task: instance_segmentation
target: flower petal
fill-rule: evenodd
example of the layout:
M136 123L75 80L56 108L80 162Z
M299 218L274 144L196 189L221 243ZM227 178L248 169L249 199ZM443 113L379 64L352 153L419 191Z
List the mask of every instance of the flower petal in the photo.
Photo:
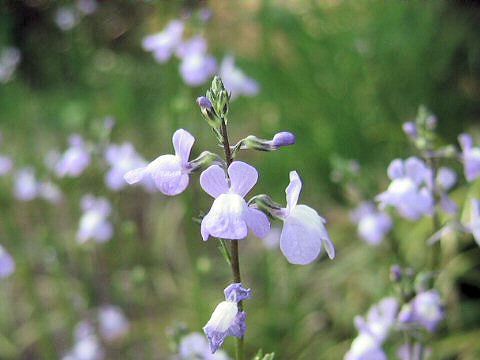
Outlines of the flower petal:
M220 166L216 165L212 165L204 171L202 173L200 177L200 184L204 191L214 198L216 198L222 194L228 193L229 189L224 170Z
M423 161L415 157L409 157L405 162L405 169L406 175L412 179L416 183L414 184L420 185L424 181L428 183L431 171L427 167Z
M321 252L323 238L325 234L324 226L321 218L316 211L309 207L304 205L299 205L292 209L291 213L285 220L280 240L280 247L282 252L290 263L304 265L309 264L317 258Z
M142 167L127 172L124 176L125 181L130 185L135 184L141 181L146 173L146 167Z
M245 214L245 220L247 225L253 232L257 237L262 238L268 235L270 228L270 223L267 216L261 211L253 208L248 208Z
M228 172L231 182L230 190L243 197L251 190L256 183L258 178L258 173L256 169L252 166L244 162L240 161L235 161L228 167Z
M241 301L252 298L251 297L251 289L247 289L243 287L241 283L233 283L224 289L225 299L228 301L233 301L237 302Z
M188 185L189 181L189 175L185 174L179 157L172 155L161 155L147 166L147 171L149 171L153 179L158 190L162 192L163 194L172 196L180 193L184 191Z
M302 186L302 184L298 174L296 171L291 171L289 175L290 181L290 182L285 191L286 193L287 208L287 212L288 212L296 206Z
M227 331L227 336L243 337L245 333L246 329L246 313L242 311L237 313L236 317L234 322Z
M195 139L190 133L183 129L178 129L174 134L172 138L173 145L175 150L175 154L181 158L183 164L187 163L190 155L191 149L195 140Z
M206 227L206 223L208 215L208 214L204 216L201 223L201 234L203 241L207 241L210 235L210 234L207 228Z
M396 159L392 161L388 167L387 171L388 177L392 180L399 178L404 176L404 170L403 163L401 159Z

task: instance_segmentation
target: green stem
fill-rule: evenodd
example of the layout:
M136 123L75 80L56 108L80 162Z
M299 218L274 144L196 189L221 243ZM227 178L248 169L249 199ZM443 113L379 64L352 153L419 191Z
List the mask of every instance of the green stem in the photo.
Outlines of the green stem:
M231 257L231 268L233 276L233 283L241 283L241 277L239 260L238 245L238 240L231 240L231 249L230 253ZM230 147L225 119L222 119L221 128L222 140L225 156L226 164L228 168L233 161ZM243 338L236 338L236 360L244 360L244 342ZM239 311L243 311L243 302L239 300L238 305Z
M438 212L438 202L436 188L437 164L435 160L432 156L427 155L426 160L431 170L431 179L434 211L432 218L433 233L440 231L441 224ZM430 246L433 248L431 249L429 263L429 267L432 271L436 269L440 262L440 258L441 254L440 249L440 242L436 242Z

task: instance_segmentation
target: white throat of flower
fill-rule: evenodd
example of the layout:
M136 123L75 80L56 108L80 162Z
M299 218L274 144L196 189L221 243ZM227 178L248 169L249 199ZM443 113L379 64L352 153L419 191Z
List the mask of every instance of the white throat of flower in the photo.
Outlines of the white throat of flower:
M236 301L223 301L219 303L212 314L211 318L205 326L206 327L213 327L216 331L223 332L227 331L231 327L235 320L236 316L238 312L238 307Z
M227 214L236 217L240 216L245 210L246 206L245 200L239 195L234 193L230 193L226 194L222 194L215 200L213 204L210 212L211 216L216 217L221 217Z

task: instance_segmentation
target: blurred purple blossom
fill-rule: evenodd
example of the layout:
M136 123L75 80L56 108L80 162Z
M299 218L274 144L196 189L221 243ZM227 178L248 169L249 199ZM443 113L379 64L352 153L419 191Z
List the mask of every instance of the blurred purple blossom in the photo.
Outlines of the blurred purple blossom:
M79 11L85 15L89 15L96 11L97 7L97 2L94 0L77 0L76 2L76 6Z
M144 181L153 181L157 189L164 194L171 196L179 194L185 190L189 183L189 173L194 170L194 166L188 161L195 139L190 133L183 129L179 129L173 135L172 140L175 152L175 155L161 155L147 165L128 171L124 176L125 181L129 184L135 184Z
M431 182L431 170L427 167L423 161L415 157L410 157L404 161L400 159L393 160L390 164L387 171L391 182L387 190L376 197L379 202L381 207L390 206L395 207L401 216L411 220L417 220L425 215L431 215L434 210L434 199L430 189L429 182Z
M468 134L462 134L457 138L460 144L462 149L462 155L461 155L464 166L465 178L470 182L480 177L480 147L474 147L472 137Z
M82 137L77 134L75 134L69 137L69 147L60 157L55 165L55 173L60 177L68 176L75 177L79 176L89 165L91 160L90 153Z
M62 201L63 195L59 187L55 184L49 181L41 183L38 184L38 195L47 201L54 204L57 204Z
M100 343L98 339L95 334L94 328L88 321L83 321L76 326L74 332L74 346L67 354L62 357L62 360L100 360L104 359L104 352Z
M98 316L99 322L99 328L101 336L108 341L112 341L116 339L124 336L128 333L130 326L129 322L121 308L111 305L105 305L100 308Z
M440 322L444 319L445 315L444 307L439 293L435 290L429 290L418 294L407 304L403 306L398 317L399 321L402 323L423 327L430 332L434 332Z
M158 33L149 35L144 38L142 42L143 49L153 53L154 58L160 63L164 63L169 60L172 55L180 44L184 28L183 22L179 20L173 20L168 24L164 30Z
M38 186L37 182L33 168L28 167L20 170L15 174L14 181L14 195L16 199L23 201L30 201L34 199L38 196Z
M287 207L279 210L275 211L275 215L283 221L284 223L280 239L280 249L290 263L294 264L305 265L310 263L316 259L320 254L324 246L330 259L335 258L335 248L329 237L325 224L325 220L313 209L305 205L297 205L302 186L301 180L296 171L290 171L290 182L285 191L286 193Z
M479 246L480 246L480 200L476 199L471 199L470 202L470 221L469 223L465 225L465 230L473 235L474 239Z
M370 245L379 245L383 240L385 236L390 230L392 227L393 223L390 217L386 213L379 211L373 203L365 202L361 204L353 211L352 216L353 221L358 224L358 235Z
M220 75L227 91L231 92L231 96L232 100L236 98L241 95L250 96L257 95L260 89L258 82L253 79L246 76L239 68L235 67L235 60L233 56L226 56L223 60L220 66Z
M215 199L209 212L202 220L201 227L202 240L206 241L211 236L227 239L242 239L246 237L248 233L248 229L251 229L257 237L261 238L267 235L270 229L270 224L266 215L259 210L247 206L244 196L251 190L256 183L258 178L257 170L253 167L241 161L235 161L229 166L228 171L230 182L229 184L224 170L219 165L212 165L201 174L200 179L200 183L204 191Z
M78 232L77 233L77 241L82 244L88 240L92 239L100 243L110 240L113 234L113 227L107 218L112 210L109 202L105 198L101 197L97 198L89 194L83 197L81 203L82 209L84 213L80 219Z
M128 143L124 143L120 145L114 144L110 144L105 151L104 157L110 168L105 177L105 182L109 188L115 191L123 189L127 184L124 178L125 174L129 171L147 166L147 162L136 152L132 144ZM153 190L154 185L152 179L144 178L142 184L148 191Z
M402 125L402 128L406 135L415 141L418 137L418 132L417 125L413 122L407 122Z
M197 36L180 45L177 51L177 55L181 58L180 71L182 77L187 84L191 86L199 86L206 82L217 70L217 63L214 57L208 54L206 41L201 37Z
M445 167L441 167L437 173L436 180L436 185L437 191L440 196L440 205L443 211L448 214L456 214L458 211L458 207L456 203L448 196L448 192L455 184L457 180L457 175L453 169Z
M199 360L230 360L230 359L225 352L221 350L216 352L217 353L212 354L207 341L203 335L199 333L190 333L181 339L179 346L179 352L178 356L173 359L178 360L190 360L194 359Z
M13 162L10 157L3 155L0 154L0 176L3 176L7 174L12 170L13 166Z
M0 245L0 278L5 278L9 276L15 271L16 265L14 260L10 254L8 253L2 245Z
M387 338L395 322L399 306L396 299L390 297L382 299L378 304L371 307L367 314L366 318L359 316L355 317L355 325L359 332L359 334L353 341L350 349L344 357L345 360L386 360L387 358L382 349L383 344Z
M211 352L214 353L222 346L225 339L229 336L243 337L246 329L246 313L243 311L239 311L237 303L242 300L250 299L251 293L249 289L245 289L241 284L237 283L228 286L225 290L226 301L219 303L212 314L210 319L204 327L203 329L207 337Z
M12 77L21 59L21 53L17 48L13 47L5 47L0 53L0 83L7 83Z
M54 18L55 22L60 30L65 31L70 30L78 24L80 18L74 9L69 7L60 7L56 12Z

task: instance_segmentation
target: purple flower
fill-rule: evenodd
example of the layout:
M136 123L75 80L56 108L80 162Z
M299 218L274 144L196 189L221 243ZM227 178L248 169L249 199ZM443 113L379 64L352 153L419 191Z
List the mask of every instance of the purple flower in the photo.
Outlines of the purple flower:
M38 184L38 195L47 201L51 203L56 204L60 203L63 197L63 195L59 187L55 184L49 181L41 183Z
M85 15L89 15L96 11L97 7L97 5L96 0L79 0L76 2L76 6L79 11Z
M217 70L217 63L214 57L207 53L206 48L206 44L202 38L197 37L184 44L179 49L178 54L181 59L180 70L181 75L186 83L191 86L198 86L206 82Z
M480 147L474 147L472 137L468 134L461 134L458 139L459 142L462 148L462 159L464 166L464 170L466 179L470 182L480 177Z
M335 248L329 237L325 224L325 220L313 209L305 205L297 205L298 200L302 186L301 181L296 171L290 171L290 182L286 190L287 207L276 211L274 215L281 219L284 223L280 239L280 249L290 263L304 265L308 264L315 260L320 254L323 246L326 250L328 255L332 260L335 256Z
M14 188L14 195L18 200L25 201L30 201L34 199L38 196L38 186L34 171L32 168L28 167L20 170L17 172L14 181L15 181Z
M355 325L359 331L359 335L353 341L350 349L344 357L345 360L384 360L388 359L381 348L395 322L398 310L398 303L396 299L388 297L383 299L377 304L371 307L366 318L359 316L355 317Z
M94 327L88 322L85 321L80 323L75 327L74 336L75 343L73 347L69 353L62 357L62 360L100 360L104 359L104 352L99 341L96 336L94 331Z
M0 176L3 176L7 174L11 171L13 167L13 163L10 157L4 156L5 155L0 155Z
M200 183L203 189L211 196L215 199L209 212L203 219L201 225L201 232L203 240L206 241L210 235L215 237L227 239L242 239L247 236L249 227L255 235L261 238L267 235L270 229L270 224L266 215L259 210L247 206L244 197L253 187L256 183L258 178L258 174L255 168L241 161L235 161L229 166L228 171L230 182L228 182L224 171L219 165L212 165L201 174L200 179Z
M395 322L399 306L398 301L392 297L388 297L383 299L377 304L371 307L367 314L366 318L357 315L354 320L355 325L359 332L368 334L374 338L377 343L381 345L386 339L391 329Z
M364 202L357 207L352 215L353 220L358 224L358 235L369 244L375 246L380 244L383 240L385 236L391 229L393 224L391 218L386 213L379 211L371 202Z
M174 359L179 360L190 360L194 359L203 360L230 360L226 353L221 350L213 354L211 352L207 341L203 335L199 333L191 333L181 339L179 346L179 353L177 358Z
M126 173L134 169L143 168L148 164L139 154L137 154L132 144L128 143L124 143L120 145L114 144L109 145L106 150L104 155L106 161L110 167L110 169L105 177L105 182L109 188L115 191L123 189L127 184L125 181L124 177ZM141 182L147 190L151 190L154 182L146 178Z
M83 243L90 239L92 239L100 243L110 240L113 234L113 229L112 225L107 218L112 210L109 202L105 198L101 197L96 198L91 195L85 195L82 199L82 208L84 212L80 220L79 227L77 234L77 240L79 243Z
M234 99L241 95L252 96L257 95L259 91L259 86L257 82L253 79L248 77L239 69L235 65L235 60L233 56L226 56L223 60L220 67L220 77L221 77L226 89L231 92L231 98Z
M417 140L418 136L418 132L417 125L413 122L407 122L403 124L402 128L406 135L410 137L413 140Z
M350 349L345 355L343 360L386 360L388 359L386 355L379 344L378 344L373 337L367 334L361 333L353 341Z
M135 184L148 177L145 181L152 180L159 191L166 195L172 196L179 194L185 190L189 183L189 173L194 170L194 166L188 161L191 149L195 140L193 136L185 130L179 129L174 134L172 140L175 151L175 155L162 155L157 158L146 166L129 171L124 176L125 181L129 184Z
M14 260L11 256L5 249L4 247L0 245L0 278L5 278L9 276L15 271L16 265Z
M80 19L79 18L77 14L71 9L66 7L62 7L57 10L54 20L60 30L65 31L71 30L71 29L77 25Z
M0 54L0 83L7 83L12 77L21 59L21 53L17 48L13 47L5 47Z
M112 341L116 339L124 336L128 333L130 325L128 320L123 312L119 307L111 305L105 305L100 308L98 316L99 320L99 325L100 335L108 341Z
M444 307L439 293L435 290L429 290L418 294L411 300L409 304L404 305L398 317L400 322L407 324L410 324L423 327L430 332L434 332L440 322L444 319L445 315Z
M69 140L70 146L63 154L58 161L55 166L55 170L56 174L60 177L69 176L74 177L78 176L87 168L91 161L89 152L83 139L80 135L75 135L71 136Z
M434 200L429 185L431 178L431 170L427 167L423 161L415 157L411 157L404 161L397 159L391 162L387 170L389 178L392 180L387 190L376 197L382 207L389 206L395 207L400 214L407 219L416 220L425 215L431 215L434 210Z
M449 197L447 193L455 184L457 180L457 175L455 171L450 168L445 167L441 167L437 173L436 180L436 184L437 190L440 196L440 205L445 213L450 214L454 214L458 212L458 207L454 201Z
M175 50L180 44L184 28L183 22L178 20L173 20L168 24L164 30L158 33L146 36L143 40L142 45L145 51L152 52L157 62L164 63L170 59Z
M227 336L243 337L246 329L246 313L243 311L239 311L237 303L251 297L249 289L245 289L241 284L238 283L232 284L225 289L226 300L219 303L212 314L211 318L203 328L208 340L211 352L214 353L222 346L224 341Z

